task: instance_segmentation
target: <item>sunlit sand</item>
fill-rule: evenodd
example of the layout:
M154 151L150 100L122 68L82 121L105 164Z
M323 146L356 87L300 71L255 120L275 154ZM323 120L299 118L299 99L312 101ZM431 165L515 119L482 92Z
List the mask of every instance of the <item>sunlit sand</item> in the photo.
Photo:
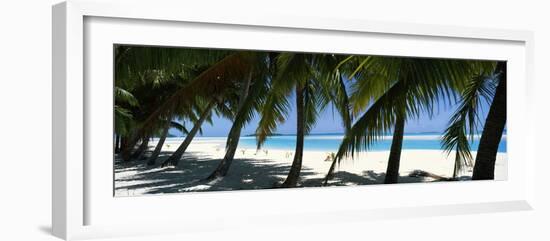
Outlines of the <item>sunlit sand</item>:
M204 180L215 168L219 161L225 155L224 143L216 140L196 140L190 145L188 150L176 167L147 167L144 160L125 164L117 162L115 166L115 196L128 196L146 194L173 193L196 191L211 191L261 189L273 188L277 183L283 181L288 173L294 154L293 150L262 149L258 151L251 149L239 148L229 172L226 177L209 181ZM334 178L329 181L329 186L341 186L375 184L383 184L386 169L389 151L373 151L356 155L353 160L349 158L342 161L336 170ZM420 170L443 177L452 178L454 162L454 152L449 155L439 150L403 150L401 155L399 183L427 182L438 181L432 178L409 176L413 171ZM315 187L320 186L331 165L331 161L325 161L330 153L326 152L304 150L300 187ZM503 153L498 153L495 169L495 180L507 180L507 155ZM179 143L167 141L163 147L163 152L157 161L158 164L168 157L178 147ZM472 176L471 169L460 175L459 180L469 180ZM154 148L156 142L150 142L150 149ZM472 152L474 158L476 153Z

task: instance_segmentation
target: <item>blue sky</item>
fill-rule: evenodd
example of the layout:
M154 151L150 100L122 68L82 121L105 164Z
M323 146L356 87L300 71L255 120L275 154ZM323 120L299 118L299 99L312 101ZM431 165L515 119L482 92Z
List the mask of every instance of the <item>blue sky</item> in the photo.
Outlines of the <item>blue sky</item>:
M419 118L406 121L405 133L433 132L443 132L448 124L449 119L456 109L456 103L452 103L452 106L443 103L443 100L439 100L432 119L425 113ZM329 105L319 116L316 126L312 129L311 133L343 133L342 122L337 111ZM202 128L203 130L203 136L226 136L233 123L229 120L221 117L213 116L213 124L205 123ZM294 134L296 131L296 112L293 104L291 106L292 110L284 123L280 124L276 132L283 134ZM259 121L259 116L257 116L241 131L242 135L253 134ZM480 115L483 122L488 110L488 105L484 103L481 107L483 110ZM169 132L174 135L181 136L181 132L174 129ZM294 103L293 96L289 103ZM188 130L193 127L187 126Z

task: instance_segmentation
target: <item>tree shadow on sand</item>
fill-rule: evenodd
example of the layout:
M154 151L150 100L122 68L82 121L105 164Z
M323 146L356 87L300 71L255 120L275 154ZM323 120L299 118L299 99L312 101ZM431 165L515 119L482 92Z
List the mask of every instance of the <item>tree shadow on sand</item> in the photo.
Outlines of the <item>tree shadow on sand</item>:
M383 184L385 177L385 173L377 173L373 171L369 170L367 171L363 171L361 175L344 171L338 171L334 173L334 177L328 182L328 186L349 186L364 185ZM399 183L415 183L428 181L423 177L399 176ZM304 181L302 186L319 186L324 180L324 178L312 178Z
M152 167L146 165L146 161L137 161L126 163L116 159L115 164L115 188L117 196L133 196L136 189L143 194L180 193L185 192L210 191L248 190L273 188L278 183L285 180L291 165L275 163L266 159L235 159L226 177L208 181L204 179L219 165L220 160L198 152L186 152L176 167L161 168L157 165ZM329 182L329 186L349 186L362 185L383 184L386 173L379 173L369 170L359 174L342 171L335 172L333 177ZM311 169L304 166L301 172L301 181L298 187L320 187L323 182L324 173L316 173ZM429 179L423 177L399 176L399 183L408 183L429 182ZM157 163L161 163L170 156L172 152L164 152L159 155Z
M135 172L135 174L124 177L117 177L115 181L115 190L128 190L129 196L132 189L146 189L145 194L174 193L196 191L214 191L237 190L262 189L273 188L276 183L282 182L288 173L291 165L286 165L270 162L264 159L241 159L235 158L226 177L209 181L204 180L216 167L219 163L221 159L214 159L196 152L187 152L182 158L176 167L161 168L157 166L153 167L148 167L143 161L139 161L131 163L115 162L115 173ZM161 163L170 156L171 153L162 153L156 163ZM305 176L316 174L308 168L304 167L301 173Z

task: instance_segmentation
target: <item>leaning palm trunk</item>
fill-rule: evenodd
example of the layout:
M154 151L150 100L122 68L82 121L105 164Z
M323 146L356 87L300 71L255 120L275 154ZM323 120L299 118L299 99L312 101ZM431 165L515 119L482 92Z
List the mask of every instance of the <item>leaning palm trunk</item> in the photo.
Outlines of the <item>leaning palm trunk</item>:
M339 161L335 158L334 158L328 172L323 181L323 186L327 186L328 184L329 179L331 179L334 175L334 171L336 164Z
M304 142L304 87L296 87L296 96L297 118L297 129L296 144L295 153L292 165L288 175L285 181L283 182L282 187L295 187L298 183L302 165Z
M153 152L149 158L147 164L148 165L150 166L155 164L156 160L158 157L161 151L168 133L169 127L169 122L170 124L169 120L167 123L168 123L163 130L163 131L155 148Z
M201 127L203 123L209 115L211 110L214 105L213 101L208 104L208 105L201 115L199 119L195 124L182 143L174 153L166 160L161 164L161 167L169 166L176 166L179 161L183 155L193 139Z
M148 148L149 138L147 137L148 138L144 138L141 143L137 150L131 155L131 159L139 160L140 159L144 156L143 155Z
M236 152L240 137L241 129L242 128L237 128L233 125L228 136L229 140L228 139L228 144L226 149L226 153L223 160L220 163L216 169L207 179L213 179L219 177L225 176L226 175L233 160Z
M460 161L458 153L457 153L455 157L455 161L454 165L452 178L453 180L457 180L458 179L458 175L460 171L460 167L459 163Z
M120 144L121 140L119 139L121 139L120 135L116 135L115 139L114 152L116 154L118 154L120 151Z
M402 115L398 115L395 125L393 137L392 142L387 168L386 174L384 182L386 184L397 183L398 181L399 174L400 158L402 149L402 145L404 132L404 128L405 120Z
M120 154L122 159L126 162L131 160L132 155L132 151L133 151L135 146L137 143L138 139L134 138L130 136L126 136L122 138L121 143Z
M480 141L475 161L472 179L475 180L490 180L494 179L494 171L496 158L500 141L502 136L506 121L506 94L507 70L505 62L498 62L496 70L500 74L499 78L499 82L493 99L490 108L483 130Z
M216 179L214 178L222 177L226 175L231 165L235 155L240 139L241 130L242 126L236 125L236 122L234 122L229 132L226 147L226 153L224 157L217 167L210 176L207 177L207 180ZM237 113L239 113L243 107L247 98L249 93L249 89L252 78L252 72L250 72L248 77L245 82L243 86L242 92L238 104Z

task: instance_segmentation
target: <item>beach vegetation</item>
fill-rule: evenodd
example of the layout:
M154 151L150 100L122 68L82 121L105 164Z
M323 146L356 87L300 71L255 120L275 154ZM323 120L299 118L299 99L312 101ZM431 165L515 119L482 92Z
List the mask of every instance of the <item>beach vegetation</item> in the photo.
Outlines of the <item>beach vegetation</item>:
M261 149L266 157L271 153L264 146L269 138L283 135L277 132L280 125L291 119L296 121L294 150L283 152L284 159L292 160L284 179L276 183L275 187L296 187L300 185L304 159L305 139L318 124L320 113L331 107L340 120L343 137L336 152L329 152L325 159L307 161L330 161L330 167L318 185L330 185L340 164L346 160L352 160L361 153L369 152L375 144L390 135L391 142L383 184L399 183L402 151L407 122L425 116L432 118L441 106L455 109L442 135L441 150L448 154L455 153L452 177L444 177L421 170L415 171L410 177L422 176L445 181L456 180L468 170L473 172L471 179L478 180L494 179L495 165L498 149L506 126L506 62L473 60L285 52L161 47L122 45L114 45L114 120L113 149L117 160L126 163L143 161L150 168L177 166L193 142L207 124L214 125L213 117L221 117L231 122L224 145L223 156L200 181L210 181L226 177L234 163L241 136L254 137L257 149L254 157ZM185 136L175 150L162 155L167 139L173 136L169 130L177 130ZM242 135L243 129L256 119L254 134ZM473 149L471 143L480 134L479 147ZM151 151L149 144L152 138L157 139ZM241 155L247 154L247 148L240 148ZM487 111L482 106L489 106Z

